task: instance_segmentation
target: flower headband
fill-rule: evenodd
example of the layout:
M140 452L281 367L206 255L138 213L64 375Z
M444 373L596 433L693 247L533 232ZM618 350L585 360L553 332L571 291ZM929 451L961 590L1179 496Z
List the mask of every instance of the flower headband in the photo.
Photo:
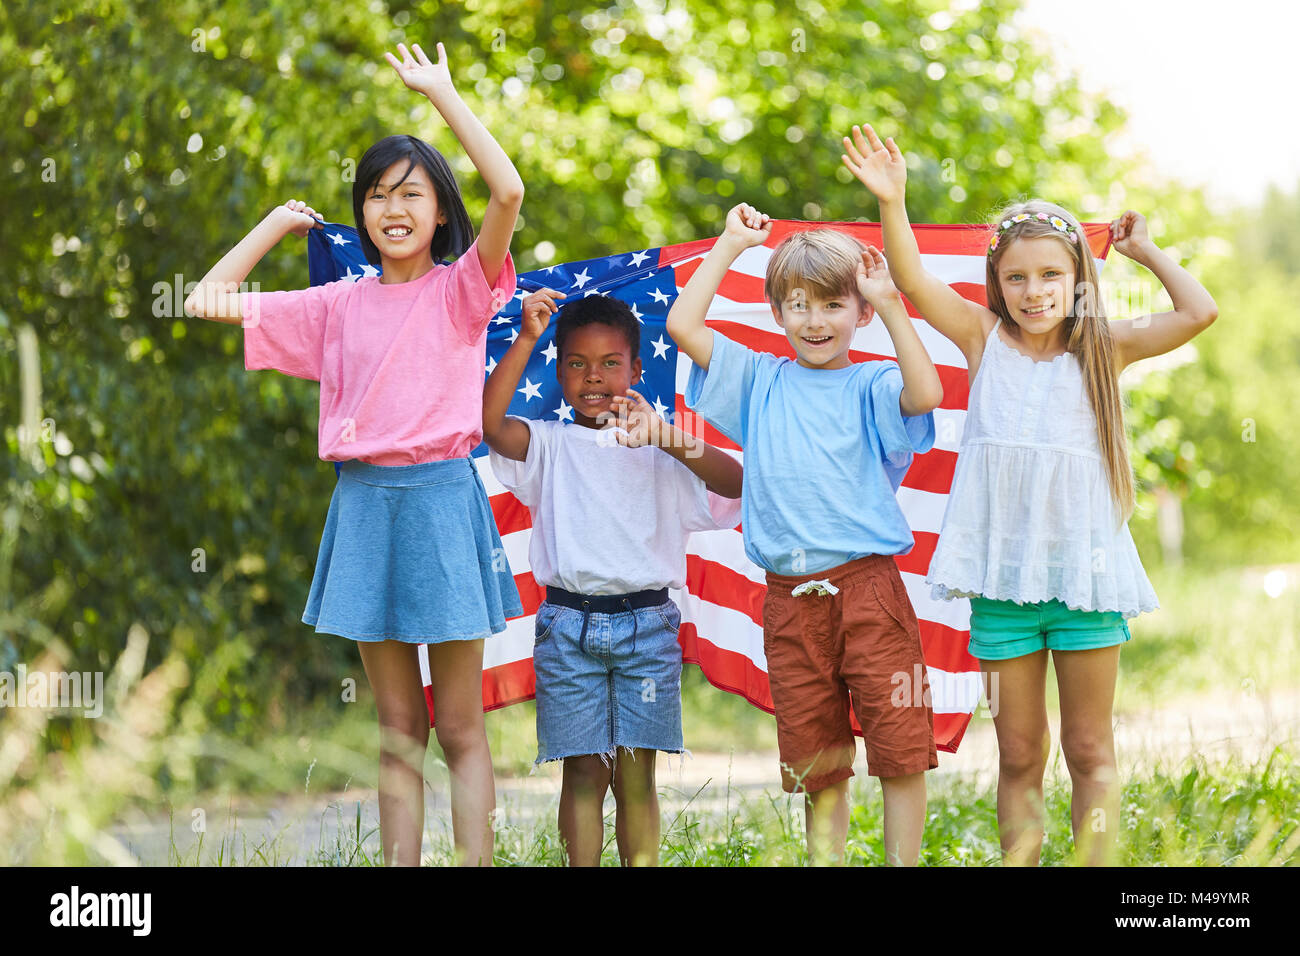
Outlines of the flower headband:
M1040 212L1035 214L1022 213L1001 222L991 239L988 250L989 256L995 251L999 244L1003 234L1014 226L1031 219L1036 219L1047 222L1056 230L1062 233L1072 242L1077 243L1080 235L1065 221L1059 217Z

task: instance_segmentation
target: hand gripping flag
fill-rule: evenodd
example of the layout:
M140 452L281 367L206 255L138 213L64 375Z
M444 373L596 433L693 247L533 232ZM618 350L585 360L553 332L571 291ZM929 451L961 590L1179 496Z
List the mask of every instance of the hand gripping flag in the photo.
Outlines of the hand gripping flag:
M936 743L941 751L955 752L981 696L978 662L968 654L969 606L966 600L934 601L924 580L937 541L962 435L969 388L964 355L906 304L920 338L940 374L945 397L935 413L936 441L932 451L916 457L896 496L915 537L911 552L895 557L919 621L932 698ZM518 336L522 301L528 292L545 286L567 294L566 302L587 294L609 294L627 302L642 325L642 382L636 387L660 414L718 447L739 453L740 448L685 407L683 393L691 364L666 334L667 311L716 240L712 238L543 268L520 275L516 295L489 324L486 377ZM688 543L686 589L671 595L683 612L679 637L685 662L697 664L713 686L740 695L769 713L773 710L761 637L765 573L746 557L740 530L694 532ZM545 592L534 580L528 563L530 512L494 478L484 444L471 453L488 493L525 614L508 622L507 631L484 642L483 709L491 710L534 697L533 618ZM882 248L881 226L870 223L823 223L777 220L767 242L742 254L728 272L706 316L708 326L752 349L794 358L794 350L776 324L762 293L767 262L773 248L792 231L829 227ZM924 267L970 300L985 304L985 257L989 236L988 227L915 225ZM531 356L508 413L540 419L573 419L556 380L553 321ZM379 270L365 261L354 228L327 223L308 234L311 284L377 275ZM853 361L895 360L895 350L883 323L876 321L856 331L850 356ZM1108 225L1088 223L1083 229L1099 266L1109 249ZM422 674L432 717L427 657L421 654Z

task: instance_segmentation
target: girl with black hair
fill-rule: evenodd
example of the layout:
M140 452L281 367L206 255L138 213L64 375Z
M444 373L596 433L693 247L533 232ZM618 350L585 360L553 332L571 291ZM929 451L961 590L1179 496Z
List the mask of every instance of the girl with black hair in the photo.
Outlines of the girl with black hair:
M416 45L385 56L407 87L426 95L451 128L492 191L477 240L449 165L435 149L413 136L390 136L370 147L359 164L352 198L362 249L383 274L290 292L254 293L235 291L257 262L288 233L305 236L320 218L301 200L280 205L214 266L185 304L190 315L243 326L246 369L269 369L320 382L319 456L342 464L323 533L303 623L356 641L377 705L380 728L379 809L384 860L387 864L419 865L423 824L423 766L430 725L417 648L427 645L438 738L450 772L453 834L460 863L492 864L494 783L481 700L483 642L523 611L471 450L480 443L487 323L515 291L515 272L508 248L525 189L509 158L455 91L440 42L436 64Z

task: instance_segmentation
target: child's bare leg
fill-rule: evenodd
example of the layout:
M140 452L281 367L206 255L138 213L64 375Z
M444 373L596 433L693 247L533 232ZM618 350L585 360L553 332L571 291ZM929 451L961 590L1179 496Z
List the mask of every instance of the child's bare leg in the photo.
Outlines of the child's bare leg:
M599 866L604 837L603 806L605 795L611 783L613 768L612 763L607 764L598 754L564 758L559 815L559 827L561 839L565 846L570 866Z
M638 748L630 751L625 749L618 751L613 778L613 786L616 805L616 835L620 858L624 866L658 866L660 831L660 820L655 779L657 751Z
M420 865L423 822L423 764L428 742L429 714L421 682L416 645L390 640L379 642L358 642L362 663L376 701L380 731L380 755L378 780L381 843L385 865L414 866Z
M1060 691L1062 749L1072 780L1072 826L1077 858L1086 865L1107 865L1115 849L1120 806L1120 792L1113 732L1112 714L1120 647L1116 646L1076 651L1053 651L1053 657Z
M482 666L483 640L450 641L430 646L430 673L436 720L436 734L449 770L453 835L458 864L491 866L493 861L492 814L495 808L494 777L482 706Z
M981 661L987 698L992 709L999 750L999 773L997 793L997 816L1004 865L1039 865L1044 829L1043 778L1050 746L1045 699L1047 651L1042 650L1021 657L1004 660Z
M926 813L927 795L925 776L922 771L907 775L880 779L883 797L883 833L887 865L915 866L918 860Z
M819 790L806 794L805 802L806 832L807 843L810 860L814 865L839 865L843 863L849 819L849 779L844 779Z

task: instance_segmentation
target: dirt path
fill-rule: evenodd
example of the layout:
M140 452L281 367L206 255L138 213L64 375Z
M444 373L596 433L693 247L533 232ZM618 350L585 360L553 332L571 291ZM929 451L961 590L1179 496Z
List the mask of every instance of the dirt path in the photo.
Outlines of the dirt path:
M1294 754L1300 750L1300 696L1300 692L1191 698L1172 702L1159 710L1115 717L1115 733L1122 777L1158 766L1171 771L1195 757L1214 765L1233 759L1250 764L1265 758L1278 746ZM223 840L227 841L226 858L259 864L258 847L271 863L306 864L356 829L359 803L362 834L370 832L367 845L378 846L376 793L371 790L353 789L343 792L235 802L209 812L201 857L208 863ZM661 792L661 809L667 821L688 803L692 812L720 814L745 802L784 799L778 784L776 753L701 753L682 758L659 757L657 776ZM504 826L528 828L555 815L560 787L560 766L552 763L529 776L497 778L499 814ZM997 749L991 719L975 718L955 754L940 754L940 767L929 776L931 794L939 794L955 780L989 787L996 781ZM167 820L126 820L111 832L127 851L145 865L166 865L175 855L194 860L198 837L178 815L174 828ZM425 825L432 833L449 826L446 778L428 781ZM1067 775L1059 748L1059 722L1053 718L1050 776ZM865 774L865 761L860 747L855 772Z

